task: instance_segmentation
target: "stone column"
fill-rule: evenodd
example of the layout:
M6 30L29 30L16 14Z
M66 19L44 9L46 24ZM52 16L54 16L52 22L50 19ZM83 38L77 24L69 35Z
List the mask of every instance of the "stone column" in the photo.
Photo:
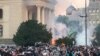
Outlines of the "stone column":
M32 18L32 11L30 9L28 12L28 20L31 20Z
M40 16L41 12L40 14L41 8L40 6L37 6L37 20L39 24L40 22Z
M42 24L45 24L45 10L44 12L45 8L43 6L42 11Z
M49 8L45 8L45 24L47 24L49 19L49 18L48 15L49 17L48 9Z
M47 8L47 20L50 19L49 14L49 8Z
M49 11L49 19L52 19L52 13L50 8Z
M49 7L47 11L48 11L47 14L48 12L47 24L47 28L50 29L52 19L52 15L51 10Z
M54 12L53 8L51 11L51 19L53 19L55 15Z
M23 13L24 20L23 18L24 22L28 20L29 20L29 14L28 9L24 8Z

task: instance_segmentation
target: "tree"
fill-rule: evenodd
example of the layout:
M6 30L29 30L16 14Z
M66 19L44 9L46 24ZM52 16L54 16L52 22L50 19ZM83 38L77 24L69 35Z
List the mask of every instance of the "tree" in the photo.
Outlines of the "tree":
M82 26L81 26L79 21L72 20L68 20L70 19L66 16L60 15L59 16L56 21L60 23L63 23L64 24L70 29L68 33L67 37L63 38L57 40L57 44L61 44L64 43L64 44L72 46L73 44L73 40L75 42L75 40L77 33L82 31ZM74 29L73 30L73 28L74 28ZM62 41L63 41L63 42L62 43ZM76 43L74 43L74 44L75 44Z
M74 32L72 33L66 37L58 39L56 42L58 45L61 45L62 43L69 46L72 46L76 44L76 41L75 40L77 32ZM73 44L73 42L74 42L74 43Z
M75 32L82 32L82 24L81 26L79 21L71 20L70 20L68 24L71 30ZM73 28L74 28L74 29L73 30Z
M98 46L100 46L100 23L95 29L95 33L94 33L96 36L94 40L92 41L93 45Z
M46 26L41 24L42 23L37 23L37 21L35 20L29 20L27 21L22 23L19 27L17 32L14 36L13 41L14 41L16 45L27 46L33 45L37 42L45 42L43 43L49 42L49 41L52 37L51 33L50 33L46 30Z
M69 20L69 18L67 16L59 15L56 21L60 23L62 23L66 25L70 30L69 32L73 32L71 33L76 32L79 33L77 32L82 32L82 25L80 25L80 22L75 20ZM74 29L73 30L73 28L74 28Z
M67 16L59 15L56 21L64 24L67 26L68 26L69 21Z
M75 42L75 38L65 37L66 38L61 38L56 41L57 44L60 45L63 43L64 44L70 46L72 46L76 43L72 43Z

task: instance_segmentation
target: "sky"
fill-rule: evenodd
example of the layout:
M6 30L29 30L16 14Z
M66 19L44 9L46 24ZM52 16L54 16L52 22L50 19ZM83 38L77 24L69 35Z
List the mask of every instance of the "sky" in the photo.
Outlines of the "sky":
M72 5L76 8L83 8L85 4L85 0L57 0L57 3L55 7L55 14L56 16L61 15L65 15L66 14L66 10L68 6ZM89 4L89 0L87 0L87 4Z

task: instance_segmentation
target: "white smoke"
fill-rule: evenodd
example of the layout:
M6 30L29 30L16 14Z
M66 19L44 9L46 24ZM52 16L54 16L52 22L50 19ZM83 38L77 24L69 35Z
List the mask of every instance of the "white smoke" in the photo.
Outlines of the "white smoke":
M48 27L50 29L51 28L52 36L53 38L58 39L58 38L62 38L68 35L69 32L71 30L65 24L59 23L56 22L57 17L56 19L53 19L50 21L50 24L48 24ZM76 37L76 45L85 45L86 44L86 39L85 39L85 30L83 26L83 29L82 32L80 32L77 34L77 37ZM94 37L92 37L93 31L95 26L89 27L89 28L87 28L87 43L90 46L92 43L91 43L91 40L93 40L94 39ZM82 21L82 20L84 21L82 18L80 18L80 16L78 15L80 12L77 11L73 11L72 15L67 16L69 17L70 20L79 20L79 21ZM79 2L75 0L74 2L73 0L70 1L73 1L72 4L75 8L84 8L84 6L81 5L84 5L85 3L82 3L82 2L85 2L85 0L84 1L83 0L81 0ZM65 15L66 14L65 10L66 11L66 9L64 9L64 8L66 8L66 4L65 7L61 6L60 5L56 6L56 13L55 14L59 14L60 13L61 14L61 12L59 12L63 10ZM89 4L89 0L88 0L88 4ZM81 4L80 6L79 3ZM62 3L61 5L63 5ZM60 1L60 0L57 1ZM62 1L62 0L61 1ZM66 0L67 1L67 0ZM59 3L58 3L59 4ZM57 8L58 7L58 8ZM62 8L61 7L62 7ZM63 8L63 9L62 8ZM63 9L64 9L64 10ZM63 12L62 12L63 13ZM84 24L84 23L83 24ZM84 26L84 25L83 25ZM73 29L74 29L74 28Z
M86 45L86 41L85 30L83 30L83 32L78 34L76 40L76 45L81 45L85 46ZM90 40L91 36L90 32L91 31L87 30L88 35L87 38L87 45L89 45L89 47L92 43L91 42L91 38Z
M65 24L56 22L57 18L57 17L54 18L48 21L47 28L48 31L51 31L52 35L52 38L57 39L62 38L68 35L67 32L68 32L67 27Z
M82 32L78 32L77 36L76 37L76 45L81 45L85 46L86 44L86 38L85 34L86 36L85 29L84 30L85 26L84 24L86 23L84 22L85 18L84 17L82 18L79 16L85 16L84 15L83 11L71 10L75 12L72 12L72 14L67 16L70 18L68 19L73 20L79 20L80 24L82 27ZM89 22L87 22L87 27L88 25L87 30L87 44L88 46L92 45L91 41L95 38L93 37L92 37L94 30L95 26L93 25L89 25ZM71 9L70 6L69 8ZM74 8L74 7L73 6L73 8ZM67 11L68 11L68 10L67 9Z
M65 37L67 34L67 28L65 24L61 23L56 23L55 23L53 28L52 26L52 37L55 39L57 39Z
M92 42L91 42L95 37L94 35L93 37L95 27L97 26L95 25L96 26L92 25L88 25L87 29L86 27L87 31L87 45L90 46L92 45ZM76 43L76 45L81 45L85 46L86 44L86 33L84 28L85 28L83 24L83 28L82 32L77 34Z
M52 36L55 40L56 39L62 38L66 36L68 36L68 35L71 30L72 29L68 29L70 28L65 25L66 24L56 22L56 19L54 19L50 22L52 22L51 25L48 26L50 27L49 30L51 27ZM84 20L82 24L82 22L79 23L83 26L82 32L78 32L77 36L76 37L76 45L80 45L85 46L86 44L85 31L84 27L85 29L84 24ZM87 44L88 46L92 45L91 41L95 38L92 36L94 31L94 28L97 26L90 25L92 26L88 25L87 32ZM73 29L74 29L74 28L73 27Z

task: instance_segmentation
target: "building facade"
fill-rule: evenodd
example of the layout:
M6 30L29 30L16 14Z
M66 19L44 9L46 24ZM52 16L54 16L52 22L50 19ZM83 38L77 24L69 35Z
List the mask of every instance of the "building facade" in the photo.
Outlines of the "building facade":
M100 24L100 0L90 0L89 6L87 8L87 16L89 24L91 24L95 25Z
M96 25L100 24L100 0L90 0L89 3L88 7L86 7L87 15L87 23L88 25L92 25L96 26ZM82 12L80 13L84 15L81 16L85 16L85 9L83 8L77 10Z
M87 17L87 23L89 27L90 25L93 26L98 26L96 25L100 24L100 0L90 0L89 3L90 4L86 7ZM72 10L71 13L73 14L69 15L68 12L70 12L70 11L66 10L68 11L67 14L69 18L70 16L71 21L72 20L80 21L82 25L86 23L84 23L85 19L85 8L77 8L79 9L74 10L76 9ZM72 9L76 7L72 6L74 7L71 6L71 7L72 8L68 7L69 8Z
M54 14L53 11L54 13L54 7L56 3L56 1L54 0L0 0L0 39L12 39L14 34L16 33L18 28L21 23L28 20L35 19L40 23L47 24L48 20L52 18L53 18Z

